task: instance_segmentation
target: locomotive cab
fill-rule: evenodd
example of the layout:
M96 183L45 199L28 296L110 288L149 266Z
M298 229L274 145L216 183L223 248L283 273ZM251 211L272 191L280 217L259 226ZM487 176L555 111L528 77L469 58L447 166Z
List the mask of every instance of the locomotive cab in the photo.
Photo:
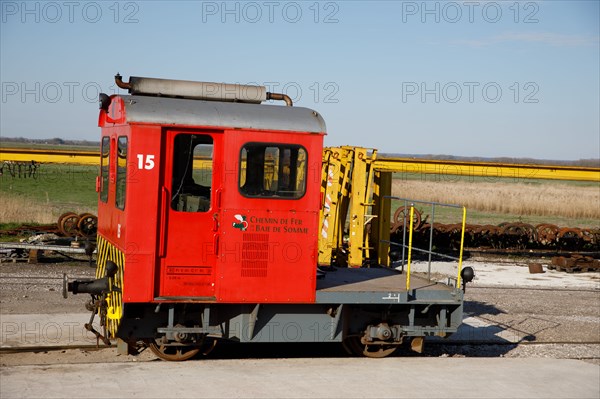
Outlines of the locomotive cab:
M266 92L264 87L130 77L128 84L116 75L116 85L129 91L129 95L100 95L101 165L96 187L98 194L98 250L96 280L70 282L69 291L92 294L90 306L100 319L101 333L85 325L106 342L117 337L127 351L149 346L159 357L169 360L185 360L220 339L242 342L349 342L351 352L374 357L388 356L402 343L404 336L448 335L457 330L462 316L462 292L450 286L423 281L409 292L400 273L392 269L339 269L317 283L319 236L326 236L328 223L340 223L324 217L321 227L320 214L334 199L322 194L334 172L329 168L323 181L323 138L326 133L325 123L317 111L293 106L286 95ZM287 106L260 104L269 99L284 100ZM350 169L338 175L349 176Z
M140 249L128 255L139 259L128 260L123 276L148 281L155 275L157 284L128 285L123 291L124 300L134 302L181 300L211 302L283 302L314 301L319 207L320 157L325 126L322 119L316 112L302 108L247 104L242 95L236 97L236 103L223 101L230 98L196 98L192 95L175 98L158 97L173 81L132 77L126 86L133 96L113 96L100 115L103 143L117 143L116 173L108 161L102 168L99 218L107 222L99 226L99 232L119 247ZM234 86L235 94L246 93L253 87ZM114 190L115 203L108 199ZM280 108L276 114L269 108ZM122 168L128 169L124 179Z

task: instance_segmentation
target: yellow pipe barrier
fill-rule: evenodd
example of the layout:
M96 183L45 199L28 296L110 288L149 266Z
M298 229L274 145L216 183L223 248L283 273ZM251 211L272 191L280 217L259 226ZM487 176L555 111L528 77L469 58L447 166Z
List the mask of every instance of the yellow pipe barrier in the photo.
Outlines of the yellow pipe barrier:
M0 162L8 161L21 162L29 162L34 161L38 163L53 163L70 164L93 165L99 165L100 161L100 153L92 151L80 151L58 150L37 150L17 148L5 148L0 148Z
M406 286L408 292L410 289L410 271L411 263L412 243L413 229L414 211L414 207L415 206L411 205L410 212L409 235L408 258L407 265L407 269Z
M462 263L463 255L464 241L464 237L466 221L466 208L467 207L463 206L463 211L462 226L461 237L460 250L458 268L457 284L457 288L460 288L461 280Z
M77 151L55 150L37 150L14 148L0 148L0 162L6 161L23 162L28 162L35 161L39 163L77 164L82 165L99 165L100 161L100 153L92 151ZM212 166L212 160L202 157L195 156L193 165L194 169L211 170Z
M405 178L412 176L417 177L424 174L453 175L473 177L478 176L483 177L487 180L494 181L499 178L522 179L540 179L585 181L600 182L600 168L556 165L480 162L402 158L395 157L385 158L378 157L372 162L373 169L378 171L400 173ZM0 161L10 161L50 163L91 164L98 165L100 160L99 151L56 150L44 150L9 147L3 145L0 149Z
M481 162L400 158L379 158L374 161L374 169L380 171L399 173L401 178L405 179L412 178L419 178L419 176L429 174L447 176L483 177L487 181L496 181L501 178L516 179L539 179L556 180L600 182L600 167L587 167L556 165Z

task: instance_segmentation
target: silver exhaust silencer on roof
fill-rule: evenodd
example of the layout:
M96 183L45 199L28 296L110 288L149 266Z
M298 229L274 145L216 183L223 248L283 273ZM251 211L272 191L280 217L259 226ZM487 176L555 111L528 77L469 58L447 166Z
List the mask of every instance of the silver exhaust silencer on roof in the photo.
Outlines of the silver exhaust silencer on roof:
M272 99L285 101L288 106L292 106L292 101L287 95L267 92L265 86L260 86L206 82L161 79L155 78L137 77L131 76L128 83L122 81L122 76L118 73L115 77L115 81L118 87L125 89L131 94L162 96L212 101L233 102L237 102L259 104L264 101Z

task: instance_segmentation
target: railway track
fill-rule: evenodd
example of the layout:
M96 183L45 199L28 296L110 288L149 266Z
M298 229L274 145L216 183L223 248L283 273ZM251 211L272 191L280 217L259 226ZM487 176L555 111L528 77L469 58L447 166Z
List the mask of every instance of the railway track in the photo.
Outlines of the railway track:
M111 349L115 347L114 345L108 346L103 344L99 346L93 345L66 345L44 346L35 346L13 347L0 347L0 354L34 353L47 352L70 350L78 350L95 351L99 351L107 349Z
M66 278L75 279L88 279L93 277L93 274L85 276L66 276L65 273L62 277L42 276L28 276L6 273L0 273L0 285L9 284L12 286L34 286L32 287L43 286L58 287L62 288L63 283Z
M424 353L416 354L407 347L400 347L394 357L421 357L425 358L438 357L549 357L557 359L570 359L590 361L597 364L600 359L600 341L577 342L565 341L511 343L507 342L483 342L477 341L463 342L427 341ZM328 348L319 348L315 351L309 344L303 345L299 349L298 344L280 344L273 348L265 348L263 344L247 344L242 348L243 344L227 344L214 351L209 355L197 358L201 361L225 359L296 358L325 358L348 357L343 352L342 345L328 344ZM37 355L45 355L54 353L54 363L63 363L63 357L66 351L86 351L86 362L93 363L109 363L133 361L129 358L113 359L111 354L101 355L108 350L114 350L115 345L108 346L104 345L97 347L93 345L64 345L62 346L38 346L7 348L0 348L0 354L6 360L6 356L29 356L23 364L36 364ZM139 361L154 361L149 350ZM72 362L73 354L68 359ZM272 354L269 349L277 352ZM15 361L8 359L11 364Z

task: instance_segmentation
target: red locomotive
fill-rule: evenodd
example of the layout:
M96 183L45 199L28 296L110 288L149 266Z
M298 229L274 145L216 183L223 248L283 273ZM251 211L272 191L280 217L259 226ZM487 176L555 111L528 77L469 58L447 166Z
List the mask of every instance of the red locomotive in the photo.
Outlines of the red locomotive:
M419 345L427 334L446 336L456 331L462 319L462 291L456 287L432 283L415 283L409 292L400 273L390 268L334 268L323 274L318 270L320 213L323 206L322 159L325 122L316 111L295 107L286 95L266 92L264 87L130 77L128 84L116 75L117 86L127 89L131 95L100 95L101 171L96 187L99 196L96 280L69 282L69 292L92 294L91 309L100 318L101 332L93 331L107 342L118 337L119 347L131 353L147 345L160 357L167 360L185 360L223 340L243 342L343 342L353 353L376 357L388 356L407 338L416 338ZM260 104L267 100L284 100L287 106Z

